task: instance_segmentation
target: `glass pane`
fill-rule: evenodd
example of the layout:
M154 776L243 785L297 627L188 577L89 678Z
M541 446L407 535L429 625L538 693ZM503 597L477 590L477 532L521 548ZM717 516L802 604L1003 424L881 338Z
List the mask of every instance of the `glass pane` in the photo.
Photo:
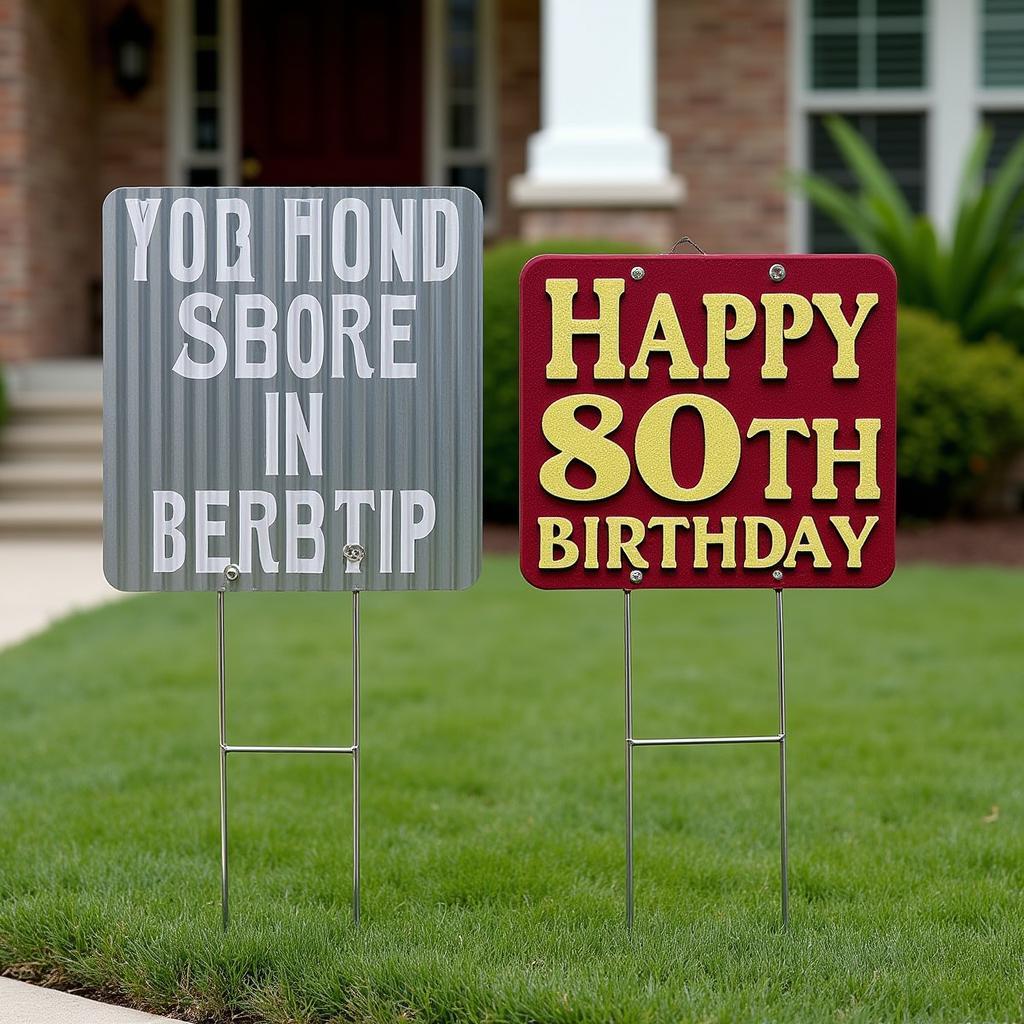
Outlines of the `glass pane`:
M219 138L218 112L216 107L206 105L196 108L195 115L195 148L201 150L214 150L218 148Z
M450 85L454 88L474 88L476 81L476 51L474 46L467 42L453 42L449 50L450 61L449 66Z
M476 116L476 107L472 103L462 102L455 102L450 105L450 146L454 149L473 149L477 143Z
M1015 14L1024 16L1024 0L984 0L984 9L984 15Z
M983 115L985 123L992 129L993 135L992 146L986 164L986 178L990 180L1014 147L1024 136L1024 111L1001 112L988 112ZM1024 214L1018 219L1017 228L1018 232L1024 230Z
M900 17L911 16L921 17L924 13L924 7L923 0L876 0L876 12L879 17L902 16Z
M988 30L984 33L983 46L983 83L988 86L1024 86L1024 25L1017 29Z
M924 68L923 39L920 33L888 33L878 36L876 60L877 85L882 88L921 87L924 83Z
M195 0L194 13L195 34L201 36L213 36L217 34L218 28L218 14L219 0Z
M856 34L838 33L817 33L813 40L812 67L812 87L826 89L836 88L855 88L858 84L858 38Z
M204 187L214 187L219 185L219 171L215 168L191 168L188 173L188 183L191 186Z
M984 115L984 121L992 129L993 135L992 146L987 161L986 168L989 174L993 173L1005 159L1011 150L1024 136L1024 112L989 112Z
M923 210L924 153L925 116L917 114L893 114L889 115L865 115L860 120L863 133L875 150L882 162L894 176L907 195L912 208L918 211ZM916 201L911 199L911 192L918 196Z
M211 49L201 49L196 52L196 72L195 83L197 92L215 92L218 87L218 55L216 51Z
M858 0L814 0L812 8L812 16L816 18L843 17L855 17L860 13Z
M449 168L449 184L452 186L469 188L479 196L483 205L487 207L487 169L482 165L467 165L465 166L457 166Z
M476 0L449 0L449 21L450 29L457 32L466 32L471 33L475 32L476 12Z
M861 133L896 180L912 210L919 212L925 208L924 165L925 118L923 114L848 115L847 121ZM827 132L822 115L813 115L810 122L808 164L811 170L826 177L839 187L852 191L856 190L856 183ZM810 247L813 252L856 251L856 244L827 217L812 206L810 216Z

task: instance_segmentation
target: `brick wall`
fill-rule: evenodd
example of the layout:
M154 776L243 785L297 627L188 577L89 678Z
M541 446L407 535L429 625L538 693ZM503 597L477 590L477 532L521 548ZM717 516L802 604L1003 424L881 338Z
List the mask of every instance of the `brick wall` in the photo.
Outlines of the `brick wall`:
M156 30L151 86L133 100L120 95L114 83L107 35L110 23L123 6L123 0L0 0L0 359L12 360L98 353L97 305L101 258L100 209L104 194L118 185L161 184L165 177L165 75L164 0L145 0L137 5Z
M90 268L94 266L99 220L92 201L95 180L92 27L87 4L69 4L61 0L26 0L23 13L26 163L23 169L25 216L27 224L27 347L35 357L80 354L90 349L93 314Z
M22 0L0 0L0 359L22 358L28 351L26 328L28 318L26 305L28 270L24 256L28 230L24 197L26 141L24 130L25 84L23 78L24 52L22 25Z
M498 14L496 56L498 67L497 100L497 178L495 189L499 210L499 233L504 236L519 235L519 213L508 200L509 183L512 177L526 171L526 139L540 128L540 21L539 0L500 0Z
M789 55L787 25L788 0L660 0L658 7L658 127L670 137L673 170L684 177L689 192L678 214L678 235L690 235L707 251L787 251L787 203L780 179L787 165Z
M132 98L125 98L116 88L110 64L110 54L106 39L107 28L124 5L124 0L96 0L98 30L101 36L98 47L97 110L98 178L97 204L116 186L167 185L167 156L168 92L167 88L168 30L164 0L135 0L139 11L154 30L153 63L150 84L142 93Z

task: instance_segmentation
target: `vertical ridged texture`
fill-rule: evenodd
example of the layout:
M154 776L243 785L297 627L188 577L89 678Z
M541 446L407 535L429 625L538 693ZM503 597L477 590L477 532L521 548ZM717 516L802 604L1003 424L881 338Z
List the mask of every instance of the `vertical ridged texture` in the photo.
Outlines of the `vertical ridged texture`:
M459 590L473 584L479 572L481 533L482 220L479 199L468 190L443 188L281 188L265 189L137 188L115 190L104 203L104 568L109 582L124 591L214 591L226 582L222 573L197 573L193 539L194 497L197 490L228 490L232 505L213 514L227 519L226 537L211 539L210 552L236 562L239 549L238 490L255 489L273 492L279 509L271 537L280 572L263 572L257 557L232 590ZM283 442L279 475L264 474L264 394L296 392L307 411L309 394L323 392L323 476L312 477L300 454L298 475L285 476ZM212 292L225 300L216 322L228 345L228 366L213 380L188 380L171 371L186 337L177 320L181 299L194 292ZM278 371L271 380L234 379L234 295L253 292L266 294L278 309ZM315 490L324 497L325 566L322 574L285 572L287 490ZM331 210L345 196L364 200L371 214L370 271L362 282L344 282L333 273L331 258ZM460 223L459 261L454 275L441 282L422 282L421 200L444 197L457 206ZM216 198L245 198L252 218L252 283L216 282ZM307 292L320 300L325 322L325 358L320 373L308 380L295 376L287 364L285 333L287 308L294 297ZM307 282L306 241L299 242L298 282L284 282L284 202L285 198L323 198L322 282ZM356 292L368 300L372 320L363 338L374 373L368 380L355 376L351 347L345 344L345 378L331 377L331 295ZM197 199L206 213L205 272L191 284L174 280L167 267L171 204L183 195ZM415 199L415 282L381 282L380 253L381 199L391 199L399 216L405 199ZM382 379L379 360L380 295L417 293L416 312L399 314L400 323L411 319L413 346L400 345L401 358L412 352L418 367L416 379ZM153 572L152 492L167 488L185 496L187 553L184 565L172 574ZM437 506L433 533L416 543L416 571L400 573L400 490L429 490ZM345 573L345 511L334 512L335 490L375 490L377 511L364 510L361 543L367 552L359 573ZM133 281L134 238L124 199L162 199L149 254L148 282ZM394 490L392 573L380 573L378 519L381 490ZM207 346L192 342L199 359L209 355Z

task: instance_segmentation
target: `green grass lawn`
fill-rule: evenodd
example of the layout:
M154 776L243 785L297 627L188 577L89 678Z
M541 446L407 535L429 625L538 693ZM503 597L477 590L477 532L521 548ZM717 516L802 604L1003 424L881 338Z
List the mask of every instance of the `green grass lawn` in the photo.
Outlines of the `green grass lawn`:
M636 757L637 919L632 940L624 931L621 595L532 592L511 559L490 558L478 587L461 594L370 594L363 599L363 926L350 926L350 763L344 758L239 756L231 763L233 927L220 936L214 596L148 596L75 617L0 657L0 969L195 1019L294 1021L1021 1021L1024 1001L1024 572L908 567L879 591L788 595L792 929L779 929L776 747L638 750ZM639 593L634 600L637 735L770 732L775 726L773 599L770 593ZM349 601L343 594L229 597L229 741L237 743L349 743Z

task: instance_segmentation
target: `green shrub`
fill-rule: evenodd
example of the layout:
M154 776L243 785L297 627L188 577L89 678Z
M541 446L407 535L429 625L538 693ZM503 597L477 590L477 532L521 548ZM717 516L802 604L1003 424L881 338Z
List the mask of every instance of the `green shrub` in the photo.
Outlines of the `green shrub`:
M643 247L598 240L557 240L533 244L514 242L496 245L486 252L484 262L483 466L483 496L485 517L495 521L513 521L517 518L518 500L518 399L519 277L523 266L535 255L547 253L641 252Z
M898 384L898 499L901 515L934 518L945 514L984 511L1007 485L1007 472L1014 459L1024 452L1024 360L1007 342L994 338L967 345L955 325L942 321L930 313L906 308L900 310Z
M1020 229L1024 208L1024 138L1016 142L989 180L985 172L992 143L991 128L981 128L962 169L954 229L949 240L941 238L929 218L912 212L897 182L857 131L839 117L826 119L826 128L857 185L850 193L821 176L805 175L795 178L810 200L842 228L864 251L877 253L890 260L899 278L901 300L911 306L929 310L958 325L970 342L996 331L1024 348L1024 232Z

